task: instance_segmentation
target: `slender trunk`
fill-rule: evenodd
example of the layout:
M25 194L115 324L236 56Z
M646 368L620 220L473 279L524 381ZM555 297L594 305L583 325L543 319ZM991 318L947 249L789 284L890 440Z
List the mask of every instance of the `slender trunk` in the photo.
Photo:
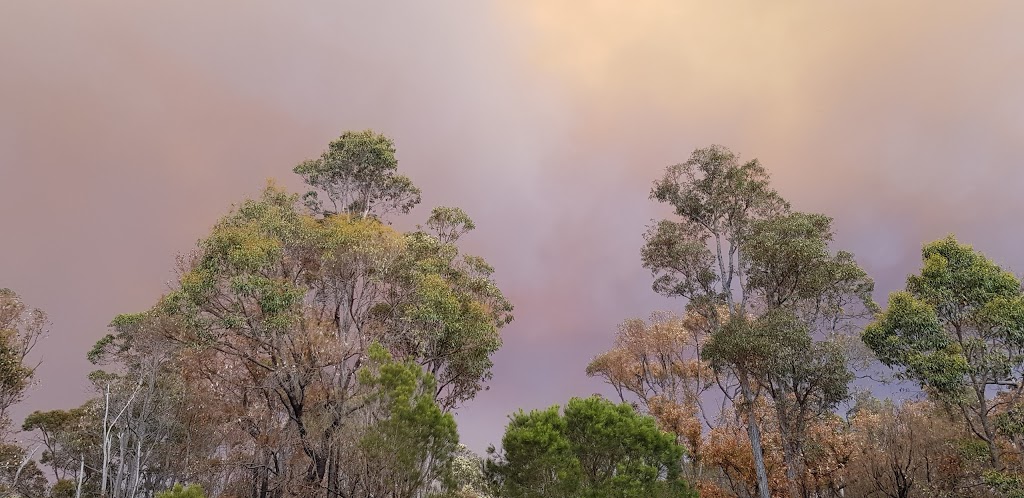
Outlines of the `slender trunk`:
M996 444L996 436L994 427L992 427L988 413L987 401L984 396L984 392L979 392L979 408L978 412L982 428L985 434L985 438L990 454L990 461L994 469L1000 469L1000 459L999 450Z
M16 490L22 472L31 459L34 454L38 449L38 445L33 447L30 451L26 452L14 476L12 484L12 488Z
M140 474L142 447L142 440L141 436L137 436L136 438L135 459L133 471L131 490L130 496L134 498L138 493L140 478Z
M107 498L106 490L108 473L109 451L110 451L109 430L108 424L110 403L110 386L107 382L104 393L104 414L102 432L102 452L103 456L101 470L101 498Z
M749 380L745 371L739 369L738 374L739 381L747 410L747 416L748 434L752 448L752 454L754 461L758 484L758 489L760 498L771 498L767 474L764 462L761 434L754 411L754 404L753 393L750 387Z
M84 454L82 454L80 461L80 468L78 472L77 479L76 494L76 498L81 498L82 487L82 483L84 474Z
M118 468L115 476L113 492L113 496L118 497L122 497L122 489L125 470L125 455L127 444L127 439L125 436L125 431L121 430L119 433L119 443Z

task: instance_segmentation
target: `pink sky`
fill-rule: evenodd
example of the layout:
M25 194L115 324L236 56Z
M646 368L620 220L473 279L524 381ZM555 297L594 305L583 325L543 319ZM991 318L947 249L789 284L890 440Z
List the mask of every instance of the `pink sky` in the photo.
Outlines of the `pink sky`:
M669 164L685 160L694 148L718 142L767 165L779 190L799 209L835 216L838 246L852 251L879 283L879 301L917 267L920 243L953 232L1016 271L1024 271L1020 217L1024 179L1024 37L1019 30L1024 4L1010 2L955 6L929 2L793 2L737 2L536 0L403 2L135 1L51 2L12 0L0 7L0 287L11 287L52 316L51 333L41 345L40 381L20 411L74 406L85 399L86 352L115 314L147 309L167 288L176 255L188 250L234 202L255 194L270 176L297 190L291 167L318 153L343 130L372 128L395 137L402 169L425 190L424 204L404 224L412 226L438 204L462 206L478 223L466 246L495 264L499 283L518 308L497 358L491 389L459 411L462 438L476 450L499 440L507 412L550 405L604 389L583 372L590 357L610 346L618 321L683 305L654 295L638 259L644 226L665 211L647 199L650 183Z

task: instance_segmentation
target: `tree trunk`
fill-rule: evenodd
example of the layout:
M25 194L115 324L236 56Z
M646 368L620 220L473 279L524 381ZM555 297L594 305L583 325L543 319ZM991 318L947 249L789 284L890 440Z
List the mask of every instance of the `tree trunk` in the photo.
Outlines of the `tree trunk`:
M990 452L990 461L994 469L999 470L1000 466L999 450L996 444L996 436L994 427L992 427L990 419L987 412L987 401L982 393L979 402L979 414L987 445Z
M106 490L107 486L108 468L110 447L108 422L110 405L110 386L108 382L105 387L104 398L104 414L102 432L102 452L103 456L102 460L101 477L101 498L107 498Z
M118 468L114 480L113 497L122 497L122 482L124 478L125 464L125 455L127 443L127 438L125 438L125 430L119 431Z
M803 494L802 487L800 483L802 479L802 470L798 460L799 458L795 450L789 442L783 440L784 458L786 467L787 481L787 487L790 498L803 498Z
M754 461L758 484L759 498L771 498L767 474L765 467L760 429L759 428L754 411L754 402L753 395L746 372L740 369L738 377L745 403L747 406L747 416L748 434L752 448L752 454Z
M130 497L134 498L137 495L140 482L142 446L142 436L136 436L135 458L132 479L132 483L130 488L131 492Z
M77 477L76 498L81 498L82 487L82 483L84 474L84 453L80 460L80 468Z

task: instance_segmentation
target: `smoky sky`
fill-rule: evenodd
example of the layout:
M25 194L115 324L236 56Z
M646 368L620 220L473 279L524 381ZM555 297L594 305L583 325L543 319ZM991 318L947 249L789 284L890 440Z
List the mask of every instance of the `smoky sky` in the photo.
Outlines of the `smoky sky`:
M618 322L660 310L681 310L683 303L656 296L638 257L645 226L668 211L647 198L651 183L669 164L684 161L694 148L716 143L764 163L778 190L798 208L835 217L836 247L852 251L877 282L880 302L919 266L920 244L953 232L1014 271L1024 271L1020 212L1024 170L1019 165L1024 133L1024 43L1019 28L1024 6L1014 2L953 5L930 2L745 2L520 0L496 1L152 1L11 1L0 4L0 283L51 314L51 330L39 348L39 380L19 412L76 406L87 397L85 353L115 314L144 310L172 285L175 257L191 248L233 204L257 193L269 177L298 191L292 166L317 154L344 130L372 128L395 138L401 169L424 190L424 204L397 225L411 227L437 205L460 205L477 221L464 247L494 264L499 285L517 306L488 389L459 411L462 439L477 451L500 438L508 414L606 390L583 372L591 357L610 346Z

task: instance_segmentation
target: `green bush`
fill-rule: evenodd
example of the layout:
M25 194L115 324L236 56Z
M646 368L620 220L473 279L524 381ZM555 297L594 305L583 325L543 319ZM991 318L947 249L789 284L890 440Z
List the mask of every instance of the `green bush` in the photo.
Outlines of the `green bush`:
M189 485L186 487L180 484L176 484L172 489L155 494L155 498L205 498L205 495L201 486L194 484Z

